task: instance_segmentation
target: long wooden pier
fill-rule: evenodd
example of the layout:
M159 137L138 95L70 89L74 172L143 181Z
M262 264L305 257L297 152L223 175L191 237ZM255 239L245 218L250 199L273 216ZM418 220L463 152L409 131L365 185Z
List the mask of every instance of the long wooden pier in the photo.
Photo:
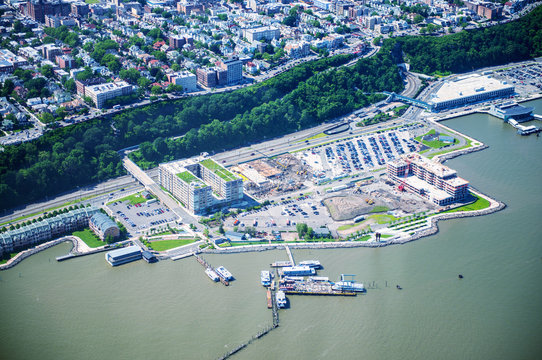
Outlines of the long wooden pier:
M193 254L194 256L199 263L206 269L210 268L211 269L216 272L214 268L201 257L194 253ZM226 286L229 286L229 282L221 277L220 275L219 278L219 279L222 284Z
M295 262L291 251L288 245L285 245L285 248L291 263L291 266L295 266Z

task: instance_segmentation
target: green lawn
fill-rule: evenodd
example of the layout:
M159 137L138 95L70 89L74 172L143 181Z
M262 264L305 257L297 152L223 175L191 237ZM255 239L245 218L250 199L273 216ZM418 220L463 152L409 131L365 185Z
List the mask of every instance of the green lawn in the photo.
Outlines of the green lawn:
M199 181L199 179L191 173L188 171L184 171L176 174L181 180L188 184L195 181Z
M81 238L89 247L94 248L105 245L105 242L102 241L88 228L83 229L85 230L73 232L72 235Z
M237 180L238 178L226 169L211 159L205 159L200 162L201 165L210 170L214 173L221 177L223 179L227 181Z
M196 239L181 239L177 240L166 240L152 241L151 244L152 249L153 249L157 251L163 251L167 250L181 246L193 243Z
M302 140L295 141L295 143L300 143L305 141L306 140L312 140L317 139L328 136L328 135L324 133L320 133L306 139L302 139Z
M110 204L114 202L123 202L127 201L132 205L138 204L140 203L144 203L149 199L147 199L140 194L142 193L137 193L125 197L115 201L110 202L107 204Z
M95 4L100 2L100 0L85 0L85 3L90 4Z
M397 218L396 217L392 215L376 214L374 215L369 216L369 219L375 219L378 224L384 224L393 221L397 220Z
M423 135L415 138L417 141L421 142L425 145L435 149L438 149L451 144L447 143L437 140L430 141L422 140L423 137L427 135L432 135L436 133L435 129L431 129L430 131ZM439 135L446 136L450 136L450 135L443 133ZM454 138L454 144L458 142L458 140Z
M381 234L381 238L387 239L385 238L390 238L394 235L386 234Z
M370 213L374 213L385 212L389 210L389 208L385 206L374 206L370 211Z
M472 142L468 139L466 139L467 143L465 146L458 148L452 148L438 152L434 153L429 155L428 158L431 159L436 156L439 155L445 154L453 151L457 151L462 150L468 148L472 146Z
M17 253L11 253L9 254L9 258L5 259L1 259L0 262L0 264L4 264L12 258L16 256L19 253L15 252Z
M476 201L470 204L458 207L459 208L452 209L442 212L443 213L450 213L462 211L470 211L481 210L489 207L491 203L487 200L476 195L471 193L471 195L475 196L477 199Z
M365 235L357 239L354 240L356 241L366 241L370 239L371 237L371 235Z

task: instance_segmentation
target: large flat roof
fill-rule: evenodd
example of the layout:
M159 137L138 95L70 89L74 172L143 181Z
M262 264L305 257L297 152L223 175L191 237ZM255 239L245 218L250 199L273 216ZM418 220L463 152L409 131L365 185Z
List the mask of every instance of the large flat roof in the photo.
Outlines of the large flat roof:
M513 89L513 86L488 76L483 76L475 74L460 77L453 81L446 81L441 87L433 96L429 101L429 103L438 103L455 99L468 97L483 93L510 88Z

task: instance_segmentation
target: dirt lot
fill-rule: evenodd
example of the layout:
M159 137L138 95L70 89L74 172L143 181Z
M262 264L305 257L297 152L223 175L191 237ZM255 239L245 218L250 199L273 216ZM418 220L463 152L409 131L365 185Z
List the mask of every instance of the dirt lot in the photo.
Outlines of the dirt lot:
M435 208L435 206L423 200L415 195L407 193L400 193L391 186L387 185L384 182L380 181L373 184L355 189L350 189L335 196L330 196L323 201L335 221L350 220L358 216L369 214L371 211L376 212L381 212L393 210L397 210L406 214L424 211Z

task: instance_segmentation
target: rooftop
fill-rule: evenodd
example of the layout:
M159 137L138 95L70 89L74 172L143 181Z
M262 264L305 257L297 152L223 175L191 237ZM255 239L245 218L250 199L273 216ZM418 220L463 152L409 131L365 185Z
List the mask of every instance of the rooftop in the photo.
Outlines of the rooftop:
M200 162L201 165L214 173L219 176L223 179L227 181L231 181L238 180L239 178L223 167L211 159L205 159L201 161Z
M175 174L183 181L188 184L192 183L193 182L200 182L200 180L194 175L190 172L188 171L185 171Z
M488 76L483 76L476 74L472 74L464 77L460 77L453 81L446 81L430 100L429 103L437 103L451 100L459 98L468 97L483 93L510 88L514 90L513 86L495 79Z

